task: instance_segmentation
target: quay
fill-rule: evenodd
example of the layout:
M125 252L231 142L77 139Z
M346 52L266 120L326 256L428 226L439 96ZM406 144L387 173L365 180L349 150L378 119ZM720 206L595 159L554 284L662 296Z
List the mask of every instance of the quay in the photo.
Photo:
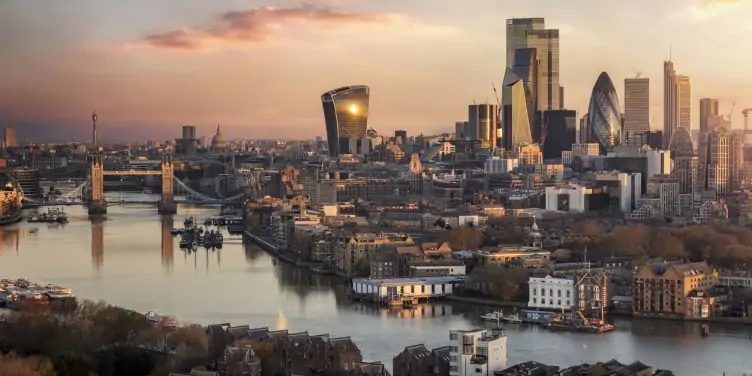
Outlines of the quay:
M445 277L422 277L410 278L376 279L360 278L352 280L351 298L357 300L380 304L381 305L410 307L421 302L450 296L456 287L464 283L465 278L460 276L447 276Z
M75 302L75 298L70 288L50 284L42 286L24 279L12 280L3 278L0 282L0 308L9 308L13 309L18 308L24 304L34 303L41 304Z

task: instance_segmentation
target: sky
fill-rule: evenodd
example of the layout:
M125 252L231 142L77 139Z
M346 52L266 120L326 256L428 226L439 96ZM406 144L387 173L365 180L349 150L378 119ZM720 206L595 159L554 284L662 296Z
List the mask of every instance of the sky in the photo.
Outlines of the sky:
M163 139L179 137L181 124L197 125L200 134L211 136L219 123L225 138L308 138L325 134L320 95L333 88L364 83L371 87L369 126L385 135L402 128L411 134L453 131L453 122L466 119L468 103L496 102L491 83L499 84L505 69L505 19L544 16L547 27L561 29L561 83L565 88L565 107L585 114L591 89L601 70L609 73L623 102L623 79L640 73L651 79L651 115L653 128L662 129L662 62L671 57L678 73L691 76L693 96L693 127L697 128L700 97L713 97L721 100L721 112L728 113L734 101L733 126L742 127L741 109L752 107L752 7L752 0L378 0L329 0L304 2L276 0L69 0L3 0L0 9L0 125L14 124L20 137L38 140L88 138L92 110L97 110L100 139Z

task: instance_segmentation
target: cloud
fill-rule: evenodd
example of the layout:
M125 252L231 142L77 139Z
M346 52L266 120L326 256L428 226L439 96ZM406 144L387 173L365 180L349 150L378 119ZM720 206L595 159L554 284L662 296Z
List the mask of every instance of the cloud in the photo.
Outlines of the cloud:
M151 48L171 50L194 51L210 49L223 43L232 42L257 43L268 41L279 33L280 29L291 21L305 22L327 28L334 28L346 26L370 24L389 24L398 19L395 15L383 13L361 13L338 11L329 8L310 5L281 8L265 7L242 11L231 11L221 14L210 27L191 29L177 29L147 35L135 42L127 43L119 47L127 49L134 48Z
M705 8L717 6L722 5L741 3L745 2L745 0L699 0L696 6L700 8Z

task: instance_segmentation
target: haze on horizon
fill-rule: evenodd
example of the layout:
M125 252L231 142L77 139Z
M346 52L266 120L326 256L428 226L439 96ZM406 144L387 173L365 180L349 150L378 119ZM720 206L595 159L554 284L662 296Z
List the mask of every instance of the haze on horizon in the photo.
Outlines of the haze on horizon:
M662 129L662 62L671 54L678 73L692 77L693 127L697 127L700 97L718 97L725 115L735 100L734 127L742 127L741 109L752 107L752 75L748 71L752 59L752 0L635 0L627 2L588 0L536 0L402 1L332 0L307 3L277 0L213 0L151 1L79 0L65 3L39 0L10 0L0 3L0 70L0 125L14 124L21 139L87 139L92 109L98 112L100 139L178 138L180 124L198 125L200 134L211 136L219 123L226 138L307 138L325 134L320 99L322 92L344 85L363 84L371 86L370 126L383 133L406 128L410 134L452 131L454 122L467 117L467 104L495 100L490 81L498 85L505 68L505 19L516 17L544 17L548 28L561 29L561 83L565 88L565 106L584 116L592 86L601 71L608 71L623 102L623 80L640 72L651 79L651 115L653 128Z

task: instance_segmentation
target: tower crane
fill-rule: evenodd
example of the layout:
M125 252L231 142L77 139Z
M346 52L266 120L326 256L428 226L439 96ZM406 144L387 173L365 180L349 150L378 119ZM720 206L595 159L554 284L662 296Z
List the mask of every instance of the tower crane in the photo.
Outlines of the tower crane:
M744 117L744 126L745 138L748 130L748 114L751 113L752 113L752 108L742 109L742 113Z
M495 97L497 106L496 121L496 128L497 126L496 132L497 132L496 136L498 137L498 131L503 128L501 128L502 122L502 106L499 95L496 88L494 82L493 84L493 81L491 82ZM502 136L503 138L503 134L502 132Z

